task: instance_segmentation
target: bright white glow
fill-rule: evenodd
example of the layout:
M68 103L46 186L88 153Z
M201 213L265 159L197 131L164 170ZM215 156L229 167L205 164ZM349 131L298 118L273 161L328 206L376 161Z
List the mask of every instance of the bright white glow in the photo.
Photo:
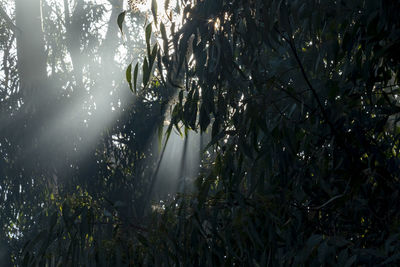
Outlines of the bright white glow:
M146 0L148 1L144 4L143 5L139 4L137 6L140 11L151 11L151 5L152 1L150 0ZM161 15L164 11L165 0L157 0L158 14ZM176 0L171 0L169 6L169 8L176 6Z
M158 22L163 22L165 25L167 29L167 35L168 33L169 35L168 30L171 18L174 21L176 26L177 26L181 25L182 17L182 13L181 11L178 15L176 8L177 4L177 0L170 0L169 6L168 7L166 11L165 8L165 0L157 0L157 16ZM137 5L138 9L143 12L145 12L149 14L148 18L149 22L153 22L153 18L151 10L151 0L147 0L146 4L142 5Z

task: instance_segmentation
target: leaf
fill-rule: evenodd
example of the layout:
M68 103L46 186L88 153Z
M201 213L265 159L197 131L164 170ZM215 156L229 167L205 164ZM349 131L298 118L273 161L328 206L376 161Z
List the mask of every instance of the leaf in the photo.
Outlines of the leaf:
M152 69L153 69L153 64L154 66L155 59L157 55L158 48L157 44L155 44L150 55L149 56L149 68Z
M138 64L139 64L138 62L135 66L134 71L134 92L137 93L137 86L138 70Z
M206 146L203 150L204 152L206 151L212 146L218 143L218 141L219 141L224 137L226 133L225 131L221 131L221 132L214 136L212 139Z
M126 13L126 11L123 11L123 12L119 14L117 19L117 23L122 34L123 34L122 27L122 25L124 21Z
M151 53L150 40L152 29L151 23L147 25L145 31L145 36L147 51L147 55L149 62L147 63L152 63L150 62L151 60Z
M150 23L146 26L145 31L146 44L149 46L150 44L150 39L152 31L152 24ZM150 54L150 51L147 52Z
M191 32L188 28L186 33L185 33L180 41L178 50L179 56L177 73L174 75L178 76L180 72L187 54L189 37L191 36Z
M170 135L172 131L173 124L171 123L170 123L166 131L166 139L164 147L165 146L166 146L168 142Z
M158 144L159 150L161 150L162 144L163 131L164 127L163 123L162 122L158 128Z
M168 51L168 40L166 32L165 26L161 21L160 26L161 36L163 41L164 51L165 54L169 54L167 53Z
M207 128L210 122L210 118L209 114L206 109L204 103L203 103L200 109L200 113L199 120L201 132L204 132Z
M150 77L150 73L151 69L150 71L149 66L147 59L145 57L143 67L143 83L144 87L146 87L149 81Z
M166 12L169 8L170 2L170 0L165 0L164 4L164 8Z
M129 85L131 91L133 92L132 83L132 64L129 64L128 68L127 66L126 75L126 79Z
M152 0L151 9L156 26L158 24L157 21L157 8L158 10L157 4L157 0Z

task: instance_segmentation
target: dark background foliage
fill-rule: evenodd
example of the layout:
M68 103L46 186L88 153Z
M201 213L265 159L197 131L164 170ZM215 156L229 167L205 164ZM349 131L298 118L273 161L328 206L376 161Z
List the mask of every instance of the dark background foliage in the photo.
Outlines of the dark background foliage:
M122 96L131 89L136 101L118 110L119 115L106 127L98 126L106 113L93 111L92 126L83 131L64 131L55 138L36 140L37 146L52 147L41 155L27 153L28 144L10 138L31 131L47 132L48 110L61 112L70 98L43 92L49 100L36 108L24 94L32 84L25 86L9 43L2 37L1 45L7 58L2 67L7 70L6 90L2 90L2 115L12 127L1 128L1 194L6 203L1 207L2 239L14 264L21 265L143 266L311 266L363 266L396 265L400 259L399 154L399 58L395 50L400 44L400 20L394 11L400 8L398 1L354 1L308 0L304 1L182 0L172 12L182 15L164 20L158 16L157 1L152 1L152 17L145 20L140 13L113 9L109 24L114 23L114 37L107 37L98 45L99 36L80 34L80 43L72 44L75 39L50 37L58 32L44 29L44 40L60 39L53 48L47 40L49 66L62 68L57 53L68 52L74 62L74 52L99 48L92 58L108 43L115 49L117 31L123 31L126 40L135 34L135 24L127 24L130 19L145 24L140 64L118 62L113 72L101 70L101 65L77 59L69 73L52 71L50 77L61 85L72 81L74 87L96 88L117 79L109 73L123 73L128 84L117 84ZM201 166L193 190L185 190L155 203L152 195L164 150L156 152L163 135L166 142L175 130L183 136L197 131L201 136ZM75 15L82 31L90 28L90 22L101 16L87 2L71 16L71 26ZM175 159L174 164L183 174L185 151L181 159ZM107 55L100 60L113 61L113 55ZM170 123L164 132L162 126L167 118ZM68 171L59 171L64 164L72 168ZM92 68L96 69L83 74L78 71ZM74 147L85 152L73 154ZM13 31L9 26L0 35ZM139 47L130 41L128 47ZM94 143L88 141L99 135ZM84 69L78 64L88 64Z

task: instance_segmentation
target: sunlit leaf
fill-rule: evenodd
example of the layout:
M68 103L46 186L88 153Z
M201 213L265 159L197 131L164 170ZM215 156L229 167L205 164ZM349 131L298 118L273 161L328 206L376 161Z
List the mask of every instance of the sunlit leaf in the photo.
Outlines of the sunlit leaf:
M152 0L151 7L152 14L155 22L155 25L158 25L157 18L158 20L157 16L158 18L157 11L158 7L157 6L157 0Z

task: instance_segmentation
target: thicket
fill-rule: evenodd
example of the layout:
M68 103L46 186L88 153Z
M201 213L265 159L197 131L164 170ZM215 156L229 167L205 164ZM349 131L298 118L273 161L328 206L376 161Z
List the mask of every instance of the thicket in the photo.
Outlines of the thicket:
M352 1L312 0L295 1L235 0L182 0L182 25L168 28L157 17L146 29L147 54L142 65L128 67L126 77L133 92L142 96L152 92L165 94L154 103L164 110L171 104L171 121L166 137L174 128L183 135L190 130L211 134L211 141L204 151L202 166L194 192L178 195L161 207L127 216L125 202L110 202L108 209L104 210L105 199L88 188L72 195L65 201L57 200L49 210L49 227L24 247L23 252L27 265L46 262L86 266L136 266L357 266L396 265L400 259L400 173L399 76L400 58L396 52L400 44L400 20L395 11L400 9L399 1L356 0ZM126 177L124 187L115 185L116 191L131 188L127 193L139 192L130 203L139 203L146 198L140 185L132 183L138 177L147 184L152 175L135 172L136 165L129 162L122 168L116 167L108 176ZM159 40L150 38L152 29L161 31ZM122 28L125 16L123 12L116 22ZM152 2L153 15L157 14L156 0ZM135 150L128 145L130 155L135 158ZM138 84L141 73L144 81Z

